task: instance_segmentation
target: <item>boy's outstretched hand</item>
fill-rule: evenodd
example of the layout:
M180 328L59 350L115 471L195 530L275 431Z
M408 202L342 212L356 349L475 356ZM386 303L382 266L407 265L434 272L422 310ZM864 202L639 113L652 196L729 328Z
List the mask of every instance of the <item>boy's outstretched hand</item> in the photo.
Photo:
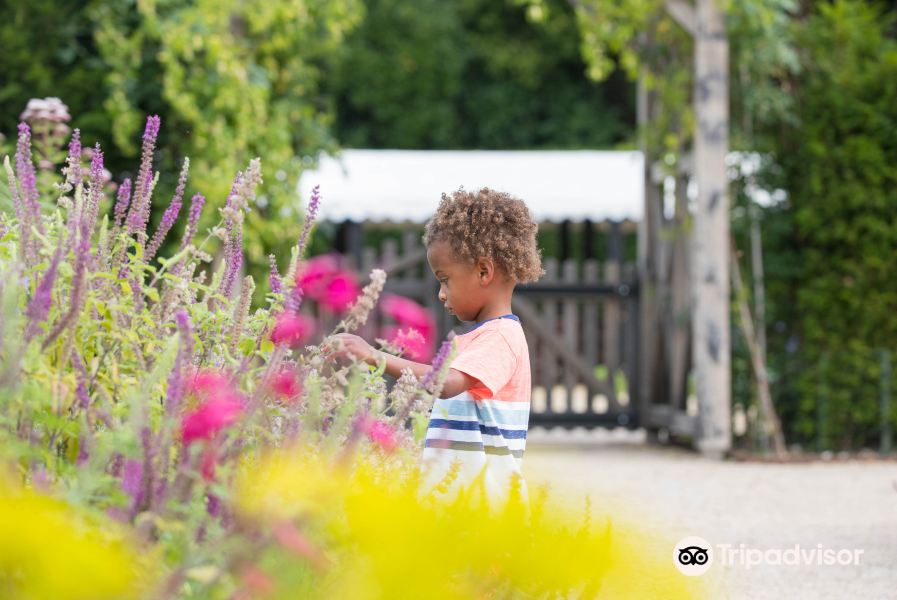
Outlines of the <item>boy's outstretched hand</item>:
M345 333L339 333L331 337L337 347L325 345L325 349L327 359L336 358L347 358L367 362L371 364L375 364L377 360L377 351L366 341L357 335Z

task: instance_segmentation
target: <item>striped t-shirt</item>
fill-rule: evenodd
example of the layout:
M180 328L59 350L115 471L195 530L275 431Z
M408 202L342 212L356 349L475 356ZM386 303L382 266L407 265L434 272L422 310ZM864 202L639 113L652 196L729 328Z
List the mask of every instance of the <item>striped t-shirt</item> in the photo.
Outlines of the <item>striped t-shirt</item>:
M507 500L513 479L518 478L521 498L528 507L528 493L522 473L522 460L526 442L530 408L531 378L528 347L521 325L515 315L483 321L472 330L455 338L457 354L449 367L467 374L478 381L474 387L453 397L436 399L431 412L422 459L422 492L437 497L454 498L462 486L483 483L488 504L494 508Z

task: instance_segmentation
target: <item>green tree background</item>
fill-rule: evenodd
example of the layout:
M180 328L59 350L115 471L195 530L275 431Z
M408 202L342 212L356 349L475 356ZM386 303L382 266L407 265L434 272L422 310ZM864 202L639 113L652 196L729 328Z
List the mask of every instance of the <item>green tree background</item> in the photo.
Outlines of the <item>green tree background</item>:
M284 256L301 228L301 201L294 193L297 176L323 153L346 147L393 148L631 148L641 134L672 169L691 144L690 39L666 13L663 0L281 0L211 1L15 0L0 5L0 81L0 131L7 134L2 150L10 151L17 120L29 97L59 96L67 105L87 144L103 141L115 180L134 173L144 115L158 113L164 120L156 164L162 173L153 222L157 222L174 186L182 157L192 157L189 193L204 192L214 208L222 205L234 173L256 155L262 156L266 179L259 202L247 219L246 246L250 273L258 280L266 277L268 253ZM897 360L897 263L891 258L897 249L897 46L893 4L872 1L747 0L727 3L731 51L732 149L761 153L764 165L755 182L788 193L784 200L761 209L767 293L767 339L774 398L789 441L812 447L839 449L876 445L881 421L878 399L882 350L889 349ZM663 108L645 131L635 131L634 75L638 74L658 93ZM733 231L741 248L748 244L746 180L733 185ZM735 346L735 401L750 406L753 392L743 348Z

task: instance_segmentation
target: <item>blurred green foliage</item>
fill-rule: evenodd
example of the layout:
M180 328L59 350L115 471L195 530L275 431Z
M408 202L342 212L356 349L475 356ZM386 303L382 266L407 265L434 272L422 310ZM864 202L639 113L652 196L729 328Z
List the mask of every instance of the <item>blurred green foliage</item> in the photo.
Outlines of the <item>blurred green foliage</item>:
M776 155L789 190L793 221L789 242L799 266L798 283L779 301L793 300L800 326L801 367L796 382L802 401L795 411L794 433L803 437L812 435L830 440L836 449L876 444L881 418L879 407L880 349L897 350L897 208L897 43L889 34L895 21L874 4L851 0L819 4L816 13L798 27L797 40L805 66L793 86L798 119L782 128ZM827 414L818 431L816 398L827 397Z
M398 148L507 148L607 148L630 138L634 117L634 87L619 73L600 85L586 79L586 66L579 52L579 35L571 5L564 0L547 1L548 12L535 15L517 2L486 0L366 0L367 17L336 55L333 77L328 80L337 106L336 137L349 147Z

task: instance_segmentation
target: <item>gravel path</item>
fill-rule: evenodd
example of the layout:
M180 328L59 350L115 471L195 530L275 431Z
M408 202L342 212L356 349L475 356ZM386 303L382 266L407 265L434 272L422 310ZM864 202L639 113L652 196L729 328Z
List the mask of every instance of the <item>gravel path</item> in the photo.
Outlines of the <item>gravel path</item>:
M857 565L760 565L748 569L742 564L724 565L717 549L709 572L704 575L714 598L787 599L897 598L897 468L897 462L865 462L859 461L770 464L711 460L684 449L645 445L643 431L605 430L568 432L533 428L528 438L523 470L531 491L541 482L551 483L550 497L572 502L582 510L584 493L589 492L596 515L602 507L614 515L627 515L651 528L672 555L675 542L689 535L701 536L715 548L720 544L760 549L814 548L864 550Z

